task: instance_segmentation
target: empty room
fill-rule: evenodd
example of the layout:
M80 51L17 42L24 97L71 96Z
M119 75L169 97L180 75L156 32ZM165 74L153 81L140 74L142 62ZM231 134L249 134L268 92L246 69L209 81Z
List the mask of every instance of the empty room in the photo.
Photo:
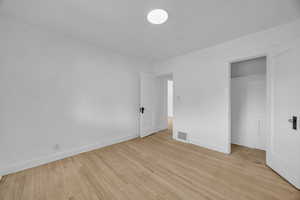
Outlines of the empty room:
M0 200L220 200L300 200L300 0L200 0L196 1L158 0L0 0Z

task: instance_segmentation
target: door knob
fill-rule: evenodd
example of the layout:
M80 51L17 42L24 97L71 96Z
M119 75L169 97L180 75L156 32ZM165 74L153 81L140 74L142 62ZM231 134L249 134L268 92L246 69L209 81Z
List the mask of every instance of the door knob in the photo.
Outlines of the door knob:
M143 115L145 108L144 107L140 107L140 113L142 113Z
M287 121L291 123L292 123L292 128L295 130L297 130L297 118L298 117L294 116L292 118Z

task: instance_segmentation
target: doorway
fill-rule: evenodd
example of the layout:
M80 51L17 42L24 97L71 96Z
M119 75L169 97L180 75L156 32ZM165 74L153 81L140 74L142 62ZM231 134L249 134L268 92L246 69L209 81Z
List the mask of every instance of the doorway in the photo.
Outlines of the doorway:
M267 130L266 121L267 115L266 111L267 93L266 71L267 67L267 61L266 56L252 59L231 63L231 79L230 84L231 98L231 144L232 154L237 155L242 155L247 154L247 157L253 161L259 163L265 163L267 136Z
M174 86L173 81L174 80L170 79L168 80L167 81L167 97L168 101L167 102L168 106L167 104L168 112L168 130L170 133L171 135L173 132L173 124L174 112L173 108L174 100Z
M157 76L153 74L143 73L141 76L141 87L140 110L140 136L144 137L160 132L165 132L168 137L173 137L173 120L174 116L173 107L174 92L173 75L171 74L166 74Z

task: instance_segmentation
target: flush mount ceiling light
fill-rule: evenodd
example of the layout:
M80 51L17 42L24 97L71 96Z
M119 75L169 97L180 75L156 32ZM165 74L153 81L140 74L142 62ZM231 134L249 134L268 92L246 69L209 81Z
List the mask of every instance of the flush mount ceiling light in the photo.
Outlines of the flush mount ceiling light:
M147 20L152 24L162 24L166 22L168 18L168 14L165 10L161 9L156 9L151 11L150 11L147 16Z

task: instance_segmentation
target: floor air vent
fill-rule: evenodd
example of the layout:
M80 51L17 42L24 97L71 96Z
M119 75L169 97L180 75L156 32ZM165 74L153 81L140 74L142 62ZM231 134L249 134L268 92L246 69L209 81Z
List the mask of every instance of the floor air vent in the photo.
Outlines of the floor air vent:
M186 142L187 138L187 133L182 132L178 132L178 134L177 138L181 140L185 140Z

